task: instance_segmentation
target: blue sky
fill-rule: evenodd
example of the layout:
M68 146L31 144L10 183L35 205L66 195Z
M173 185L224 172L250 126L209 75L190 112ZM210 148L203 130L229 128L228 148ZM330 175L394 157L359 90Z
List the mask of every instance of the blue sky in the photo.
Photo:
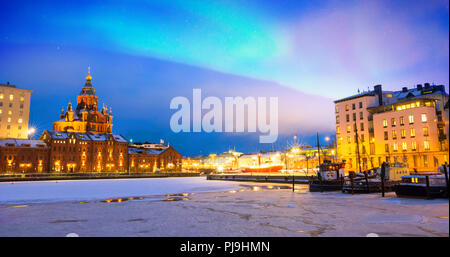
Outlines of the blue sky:
M190 155L227 150L231 146L243 151L254 151L285 146L285 138L296 133L309 142L316 131L332 135L334 126L332 100L381 83L385 89L394 89L426 82L449 85L449 1L190 1L167 1L38 1L0 1L3 18L0 27L0 82L8 81L20 87L33 89L31 120L40 129L49 129L69 100L73 102L83 84L88 64L92 66L93 83L101 102L112 107L115 117L114 131L136 140L158 141L163 138L179 147L183 154ZM271 146L257 144L257 135L223 134L173 134L169 128L169 99L179 95L190 97L193 88L202 88L206 94L218 96L278 96L280 100L280 130L282 134L278 142Z

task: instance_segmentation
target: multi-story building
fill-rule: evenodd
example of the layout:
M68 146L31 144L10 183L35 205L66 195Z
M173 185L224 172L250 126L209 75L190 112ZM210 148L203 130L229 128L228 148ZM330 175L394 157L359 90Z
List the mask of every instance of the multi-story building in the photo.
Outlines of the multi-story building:
M360 171L380 166L382 162L402 162L407 163L411 169L424 170L434 170L448 160L448 115L444 108L448 100L448 95L445 91L445 87L441 85L435 86L425 82L424 86L419 85L411 89L405 87L400 91L382 91L381 85L375 86L373 91L364 92L335 101L336 123L337 153L339 157L347 162L347 170Z
M30 98L32 90L18 88L14 85L10 85L9 82L6 84L0 84L0 138L10 138L27 139L28 135L28 128L30 104Z
M129 170L132 172L152 172L164 170L180 170L182 165L182 157L172 146L168 146L161 144L135 144L128 148L129 164Z
M49 147L44 141L38 140L16 139L0 139L0 171L7 173L14 172L19 173L23 172L32 173L38 173L48 170L49 158Z

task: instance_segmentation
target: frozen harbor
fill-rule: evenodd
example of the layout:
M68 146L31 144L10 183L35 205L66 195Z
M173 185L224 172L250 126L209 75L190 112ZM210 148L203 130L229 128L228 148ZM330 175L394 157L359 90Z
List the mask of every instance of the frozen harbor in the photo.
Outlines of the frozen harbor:
M0 236L65 236L70 233L75 233L80 236L365 236L371 233L380 236L449 236L449 201L445 199L426 200L397 198L392 192L382 199L379 194L361 195L349 195L338 192L320 193L310 193L305 185L298 185L295 192L283 185L250 183L223 181L208 181L202 177L195 178L174 178L76 181L0 183Z

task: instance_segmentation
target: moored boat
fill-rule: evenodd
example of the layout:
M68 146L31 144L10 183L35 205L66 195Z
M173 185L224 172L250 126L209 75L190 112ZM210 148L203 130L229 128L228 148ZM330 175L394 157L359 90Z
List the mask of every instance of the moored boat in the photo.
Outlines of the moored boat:
M408 175L410 174L409 169L407 165L403 163L394 163L392 164L386 164L384 174L381 167L375 169L373 173L369 173L363 174L358 173L345 179L342 191L348 193L378 193L383 191L382 189L384 188L384 192L390 192L394 191L394 186L399 184L402 176Z
M317 175L309 180L309 192L335 191L341 191L343 183L345 174L345 163L339 163L323 162L319 167L319 172L318 170Z
M446 180L445 176L437 172L431 173L418 173L406 176L402 176L401 183L395 186L395 191L397 196L402 197L434 198L448 198L448 193Z

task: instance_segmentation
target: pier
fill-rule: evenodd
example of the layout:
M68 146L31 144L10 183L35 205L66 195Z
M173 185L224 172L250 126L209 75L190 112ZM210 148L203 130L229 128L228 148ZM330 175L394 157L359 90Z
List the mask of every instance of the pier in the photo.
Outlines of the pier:
M284 174L260 174L256 175L240 174L212 174L207 176L207 180L220 180L235 181L258 182L282 183L293 183L293 179L295 184L308 184L309 182L308 176L295 176Z

